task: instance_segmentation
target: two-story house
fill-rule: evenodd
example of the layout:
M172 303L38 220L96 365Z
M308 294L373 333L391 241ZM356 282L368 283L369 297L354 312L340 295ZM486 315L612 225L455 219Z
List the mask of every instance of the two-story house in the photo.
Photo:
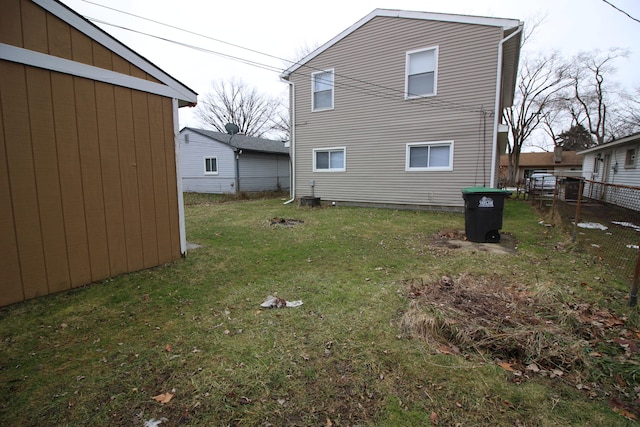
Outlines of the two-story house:
M292 168L292 199L313 194L326 202L363 205L433 209L461 210L464 205L460 189L473 186L497 187L500 156L505 147L506 127L500 123L501 111L512 104L517 72L523 23L518 20L446 14L377 9L283 72L281 78L290 85L292 136L291 146Z

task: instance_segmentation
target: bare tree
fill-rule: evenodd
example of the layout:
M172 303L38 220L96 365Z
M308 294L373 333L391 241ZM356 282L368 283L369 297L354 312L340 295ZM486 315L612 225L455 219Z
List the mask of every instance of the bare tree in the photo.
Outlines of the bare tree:
M614 124L610 126L610 130L611 136L615 139L640 132L640 87L636 87L633 93L621 93L620 96L620 117Z
M615 83L611 78L615 70L613 63L616 59L629 55L626 51L617 48L613 48L603 54L598 51L580 53L574 58L569 77L571 89L566 96L567 107L575 124L583 124L592 135L599 146L612 138L612 127L616 126L620 116L619 112L615 111L615 99L618 94Z
M233 79L229 81L220 81L212 83L212 92L205 94L196 107L196 114L203 125L221 132L226 132L225 124L232 123L238 126L242 134L258 137L273 137L278 134L277 123L277 118L283 106L278 99L259 94L256 89L248 86L238 79Z
M531 57L525 58L520 69L514 101L514 105L504 111L504 119L509 127L510 139L507 149L508 159L508 182L510 186L515 184L520 155L523 145L538 127L552 104L556 103L558 95L567 84L567 66L557 52L547 56Z

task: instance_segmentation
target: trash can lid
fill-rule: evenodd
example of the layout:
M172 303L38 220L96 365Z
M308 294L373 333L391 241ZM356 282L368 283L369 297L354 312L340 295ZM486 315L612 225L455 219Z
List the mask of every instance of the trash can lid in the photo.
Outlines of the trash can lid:
M461 189L462 193L464 194L483 193L502 194L509 195L513 193L509 190L499 189L495 188L481 187L467 187L469 188L465 188Z

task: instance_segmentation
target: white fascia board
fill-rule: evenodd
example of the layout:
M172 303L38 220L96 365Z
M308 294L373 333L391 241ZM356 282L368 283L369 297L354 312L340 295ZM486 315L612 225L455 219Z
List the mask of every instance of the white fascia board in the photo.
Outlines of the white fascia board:
M197 102L197 94L180 82L166 73L146 59L129 48L96 26L92 24L79 15L72 11L67 7L53 0L31 0L36 4L62 20L134 65L169 86L172 86L175 92L179 94L178 99L192 103Z
M522 23L516 19L499 18L478 16L440 13L405 11L399 10L377 9L379 16L387 16L404 18L428 20L447 22L468 24L490 26L499 27L504 30L517 27Z
M640 133L636 133L613 141L584 150L577 152L578 155L582 155L602 150L606 150L606 149L631 142L640 142Z
M46 54L2 43L0 43L0 59L44 69L98 81L167 97L185 100L183 94L176 90L175 87L166 85L101 68ZM185 99L190 102L196 102L196 98Z
M425 20L469 24L499 27L504 30L516 28L523 23L516 19L511 19L449 14L385 9L376 9L339 34L281 73L280 77L286 80L295 71L306 63L314 58L371 20L376 17L390 17Z

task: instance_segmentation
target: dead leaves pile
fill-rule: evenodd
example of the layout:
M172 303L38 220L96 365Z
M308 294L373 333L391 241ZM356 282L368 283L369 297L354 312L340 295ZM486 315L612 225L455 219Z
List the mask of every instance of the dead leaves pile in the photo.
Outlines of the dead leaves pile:
M497 276L479 277L464 274L455 278L447 277L431 282L415 279L405 281L406 296L412 301L401 321L404 336L425 340L435 353L466 356L479 355L484 359L493 361L510 375L511 381L518 383L535 376L543 376L565 382L585 391L592 399L603 394L602 387L588 380L588 371L599 364L606 355L596 350L600 344L619 349L616 362L631 365L640 365L639 345L640 331L626 326L625 319L590 304L567 304L537 295L522 286L512 284ZM627 405L612 405L612 409L633 420L640 406L640 387L635 388L619 375L610 388L632 401L633 410Z

